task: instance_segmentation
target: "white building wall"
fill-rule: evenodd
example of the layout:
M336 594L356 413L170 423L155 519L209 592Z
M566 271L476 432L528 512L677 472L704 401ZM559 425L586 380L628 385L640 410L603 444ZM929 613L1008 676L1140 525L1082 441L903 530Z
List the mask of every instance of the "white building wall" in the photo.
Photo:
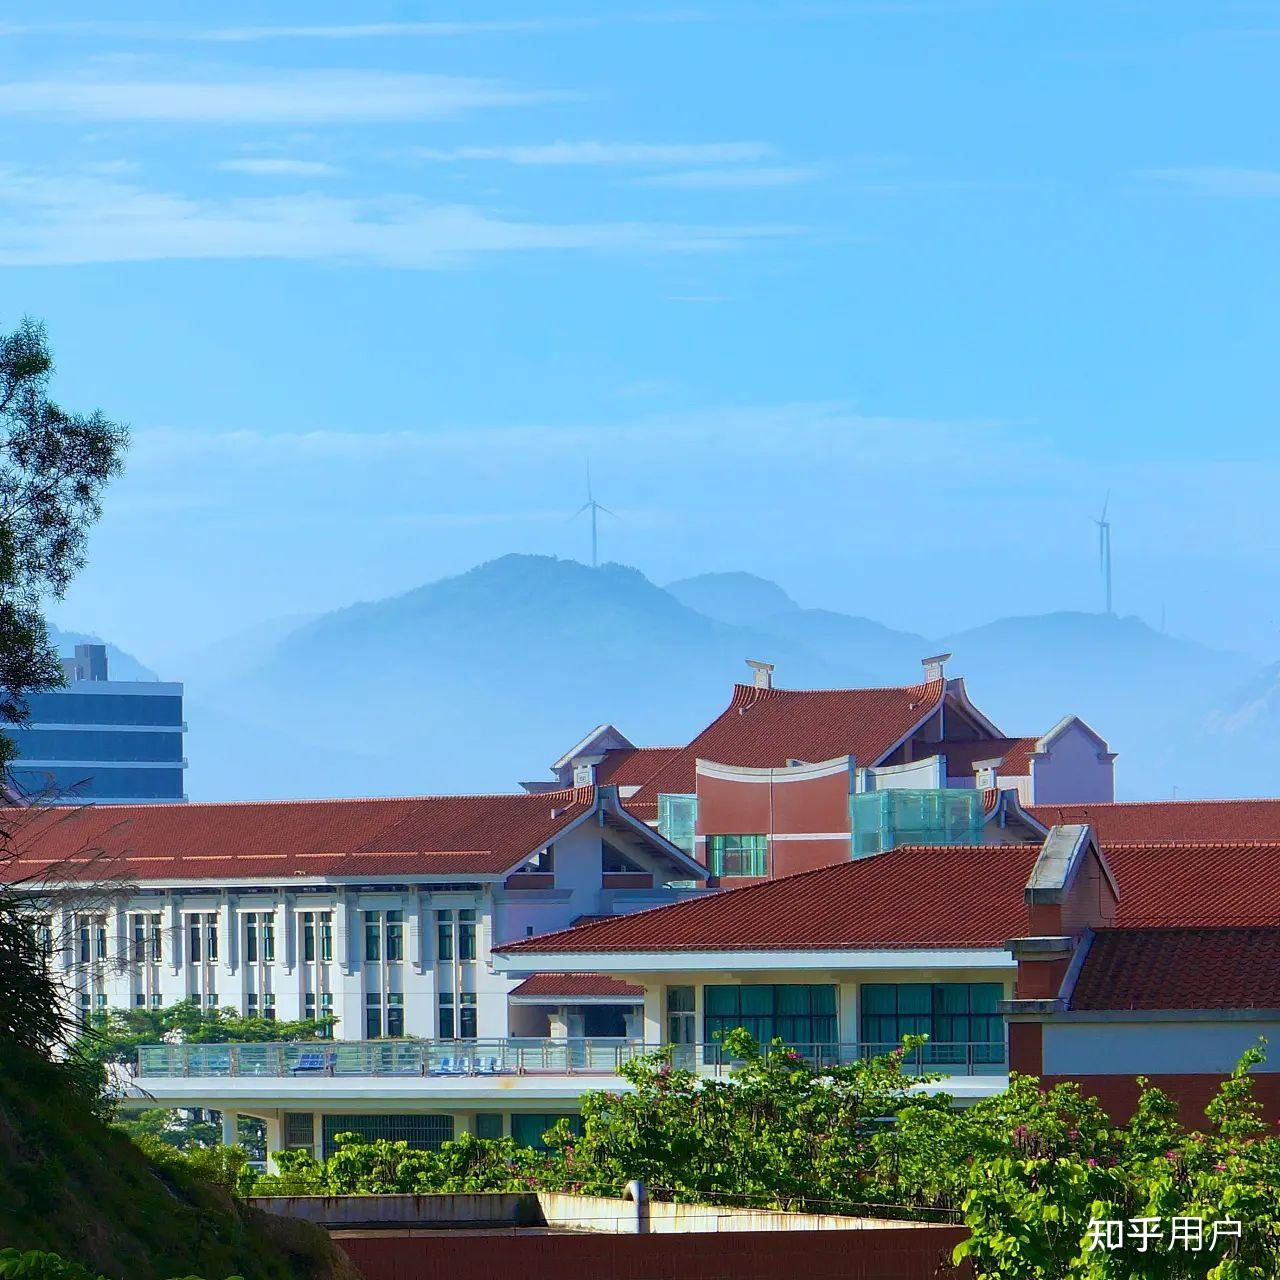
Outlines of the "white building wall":
M1097 739L1079 721L1072 721L1050 742L1046 753L1036 755L1031 762L1032 793L1029 802L1034 804L1108 802L1114 801L1114 762Z
M1043 1074L1050 1075L1104 1074L1124 1076L1166 1074L1229 1074L1245 1050L1256 1045L1261 1034L1273 1044L1280 1033L1280 1022L1223 1020L1046 1022L1043 1029ZM1272 1060L1254 1069L1265 1072L1280 1070L1280 1062Z

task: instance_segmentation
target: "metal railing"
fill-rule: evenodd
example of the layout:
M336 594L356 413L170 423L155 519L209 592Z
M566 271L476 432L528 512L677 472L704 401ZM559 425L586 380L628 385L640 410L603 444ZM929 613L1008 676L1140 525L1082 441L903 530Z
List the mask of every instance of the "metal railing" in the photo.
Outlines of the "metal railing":
M284 1043L189 1044L141 1046L136 1075L148 1078L338 1076L387 1077L486 1077L516 1075L617 1075L623 1064L645 1054L669 1050L674 1065L713 1075L726 1074L739 1065L718 1042L662 1046L618 1038L506 1038L483 1040L438 1040L312 1041ZM908 1074L1007 1075L1007 1054L1004 1042L929 1043L902 1055L902 1069ZM783 1052L820 1069L847 1065L901 1049L897 1044L802 1044L779 1051L765 1046L766 1054Z

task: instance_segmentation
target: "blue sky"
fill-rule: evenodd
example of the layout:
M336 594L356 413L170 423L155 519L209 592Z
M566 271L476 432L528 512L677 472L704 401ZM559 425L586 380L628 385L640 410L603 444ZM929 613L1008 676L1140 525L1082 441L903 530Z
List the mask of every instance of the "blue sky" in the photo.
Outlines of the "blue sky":
M1258 3L918 2L686 4L648 9L529 0L520 5L296 4L112 6L110 21L56 2L0 28L0 318L43 317L59 358L59 398L129 420L136 447L58 622L99 631L162 665L198 644L265 619L394 593L509 550L585 556L587 531L565 518L581 502L589 457L599 496L622 518L603 527L603 550L662 581L699 570L747 568L777 579L800 600L940 635L1005 613L1099 607L1093 515L1111 489L1118 607L1197 639L1280 658L1276 346L1280 145L1274 125L1280 6Z

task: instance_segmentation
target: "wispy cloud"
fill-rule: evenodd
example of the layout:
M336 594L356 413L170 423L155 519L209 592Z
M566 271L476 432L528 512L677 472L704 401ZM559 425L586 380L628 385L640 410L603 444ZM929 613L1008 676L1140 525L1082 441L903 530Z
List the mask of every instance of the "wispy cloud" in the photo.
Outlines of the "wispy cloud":
M0 265L48 265L176 259L283 259L346 262L419 269L451 268L476 255L540 250L618 252L695 253L733 250L761 238L795 233L795 228L759 226L691 226L652 222L557 224L505 220L468 205L438 205L408 195L348 200L317 194L245 199L199 199L81 175L61 177L13 170L0 171Z
M199 39L217 42L247 42L288 39L308 39L334 41L397 38L446 38L479 34L501 34L570 29L600 25L597 19L535 19L456 21L416 21L314 25L250 25L209 29L198 32Z
M527 166L616 166L749 163L763 159L772 154L773 148L767 143L755 141L704 143L642 143L583 141L558 141L546 144L495 146L467 146L448 149L417 148L414 153L419 159L435 162L495 161Z
M321 177L338 173L336 167L326 162L293 158L241 157L220 162L217 166L219 170L253 175L268 176Z
M1280 170L1203 166L1144 170L1140 176L1147 180L1179 188L1191 193L1207 196L1235 198L1280 196Z
M687 170L635 178L637 185L686 190L737 190L789 186L815 180L821 172L813 167L754 167Z
M446 118L477 109L523 105L568 97L559 93L522 90L501 82L475 78L362 71L277 72L236 79L104 79L82 78L11 81L0 85L0 116L100 122L211 124L311 124L403 121Z

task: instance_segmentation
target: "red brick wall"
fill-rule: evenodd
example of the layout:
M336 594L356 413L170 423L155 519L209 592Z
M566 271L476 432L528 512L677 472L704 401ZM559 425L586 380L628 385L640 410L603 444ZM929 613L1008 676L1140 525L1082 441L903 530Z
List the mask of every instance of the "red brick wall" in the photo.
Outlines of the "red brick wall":
M905 1229L875 1228L854 1231L687 1233L664 1235L449 1235L445 1234L342 1236L337 1240L368 1280L493 1280L497 1277L517 1277L521 1280L773 1280L801 1275L806 1280L946 1280L971 1276L971 1270L950 1267L951 1248L968 1234L964 1227L931 1226Z
M776 784L765 775L726 779L699 773L697 780L698 806L698 834L840 834L833 840L770 840L770 876L776 878L850 859L849 771L844 770L825 777L797 779ZM747 882L736 877L724 883L735 887Z
M1179 1105L1180 1119L1188 1127L1206 1127L1204 1108L1217 1091L1224 1077L1217 1074L1150 1074L1149 1081L1170 1095ZM1075 1080L1087 1096L1095 1096L1113 1119L1123 1121L1131 1117L1140 1091L1132 1076L1091 1074L1072 1077L1044 1076L1041 1084L1047 1088L1068 1080ZM1262 1103L1267 1123L1273 1125L1280 1120L1280 1073L1253 1073L1255 1097Z

